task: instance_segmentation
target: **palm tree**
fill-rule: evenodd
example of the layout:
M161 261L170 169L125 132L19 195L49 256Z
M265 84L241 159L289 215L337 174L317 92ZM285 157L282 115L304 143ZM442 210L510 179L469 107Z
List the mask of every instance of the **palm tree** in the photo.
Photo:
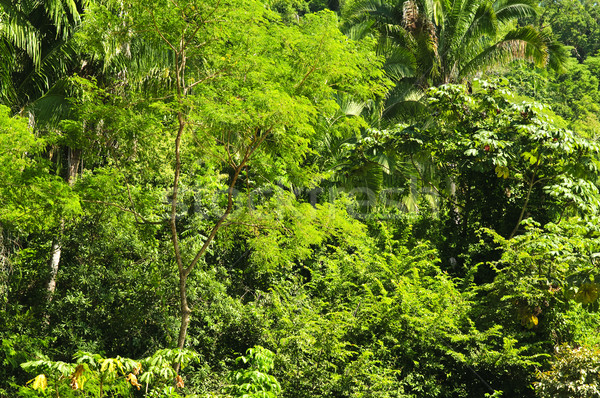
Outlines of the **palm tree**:
M424 116L425 105L421 102L426 88L443 84L464 82L492 68L505 65L514 60L522 59L559 69L566 58L566 52L562 47L531 26L517 26L518 19L535 15L534 3L530 0L357 0L342 11L347 20L346 33L352 38L360 38L370 34L377 39L377 52L386 58L384 69L396 86L388 93L379 123L380 128L366 135L381 135L380 127L394 126L399 121L410 124L411 120ZM395 163L408 165L402 174L420 182L424 189L431 187L440 194L434 185L443 185L437 178L426 157L418 158L401 156L392 144L373 148L372 159L398 158Z
M70 39L74 30L79 25L83 2L79 0L32 0L26 1L0 0L0 101L16 110L20 110L40 97L51 88L53 84L65 75L74 58L73 44Z
M529 60L539 65L549 65L555 68L560 67L566 56L561 46L552 42L541 32L530 26L514 26L518 19L535 15L534 2L527 0L360 0L345 11L352 26L368 26L379 35L379 50L388 60L387 68L392 71L404 70L404 74L392 73L391 77L401 84L411 83L418 88L463 81L491 68L506 64L517 59Z

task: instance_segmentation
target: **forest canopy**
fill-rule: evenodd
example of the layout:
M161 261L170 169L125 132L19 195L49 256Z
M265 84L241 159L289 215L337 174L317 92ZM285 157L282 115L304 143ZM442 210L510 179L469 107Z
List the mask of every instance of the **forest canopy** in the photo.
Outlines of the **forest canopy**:
M0 8L0 397L353 397L600 397L600 300L600 184L600 7L594 2L574 0L532 2L528 0L158 0L6 0Z

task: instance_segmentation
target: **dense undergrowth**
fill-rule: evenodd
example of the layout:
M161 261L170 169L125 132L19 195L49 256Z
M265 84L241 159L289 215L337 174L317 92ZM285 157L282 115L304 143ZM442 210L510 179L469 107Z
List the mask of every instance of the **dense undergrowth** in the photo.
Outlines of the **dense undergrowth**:
M0 16L0 397L369 397L598 397L600 246L597 131L599 126L598 5L587 2L469 1L181 1L5 1Z

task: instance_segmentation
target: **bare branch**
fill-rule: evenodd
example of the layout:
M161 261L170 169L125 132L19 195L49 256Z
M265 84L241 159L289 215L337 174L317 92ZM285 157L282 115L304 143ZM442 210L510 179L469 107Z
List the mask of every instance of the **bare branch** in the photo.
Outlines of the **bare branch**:
M202 83L217 76L223 71L227 68L225 67L222 68L216 72L203 78L193 83L186 87L187 91L188 90L196 86L197 85Z

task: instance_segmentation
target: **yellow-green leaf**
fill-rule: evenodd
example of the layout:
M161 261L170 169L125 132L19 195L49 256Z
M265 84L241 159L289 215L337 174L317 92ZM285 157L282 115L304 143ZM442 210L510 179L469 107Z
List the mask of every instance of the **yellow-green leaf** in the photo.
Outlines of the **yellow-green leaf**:
M47 387L47 379L45 375L44 374L40 374L26 384L31 384L31 387L35 390L40 390L44 391Z
M585 283L580 286L576 295L575 296L574 300L583 304L589 304L597 300L599 295L598 285L594 283Z
M508 167L498 165L495 169L495 171L498 177L502 177L505 179L509 177L509 171Z

